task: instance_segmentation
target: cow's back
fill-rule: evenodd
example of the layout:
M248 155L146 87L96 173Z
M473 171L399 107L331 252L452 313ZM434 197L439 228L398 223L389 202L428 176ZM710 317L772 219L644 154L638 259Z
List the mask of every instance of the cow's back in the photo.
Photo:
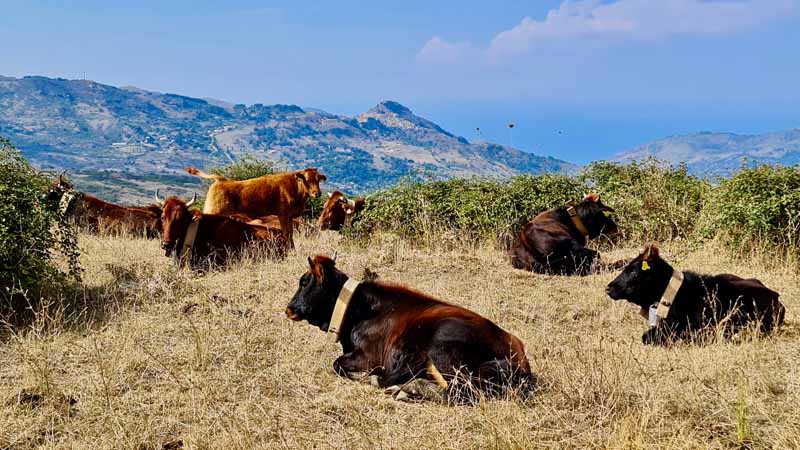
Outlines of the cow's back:
M507 332L490 320L478 314L459 306L441 302L427 307L420 311L405 311L386 321L393 325L389 335L392 342L387 343L387 349L399 344L403 349L416 348L421 349L446 348L451 347L450 343L470 343L470 353L461 355L463 363L476 372L481 364L496 359L508 359L514 362L518 370L530 373L530 367L524 352L524 345L517 337ZM387 354L386 358L391 358L392 354ZM383 363L391 364L390 360Z
M289 174L270 175L242 181L226 180L218 180L209 187L203 210L204 214L216 214L221 215L242 214L252 217L260 217L270 215L282 215L291 213L292 206L299 194L294 174Z
M531 270L535 264L546 265L550 257L568 253L574 249L577 243L566 225L559 220L556 210L552 209L540 213L524 226L513 243L511 252L512 263L516 267Z

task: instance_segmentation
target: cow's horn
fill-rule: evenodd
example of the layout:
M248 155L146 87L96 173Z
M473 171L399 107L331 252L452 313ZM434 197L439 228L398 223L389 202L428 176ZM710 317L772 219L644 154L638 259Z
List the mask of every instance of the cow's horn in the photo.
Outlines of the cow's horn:
M338 251L334 251L332 258L331 258L334 263L336 262L338 255Z
M196 202L197 198L197 196L196 191L193 195L192 199L187 203L186 204L187 208L188 207L192 205Z
M155 198L156 202L160 205L163 205L164 202L159 198L159 190L158 188L155 192Z

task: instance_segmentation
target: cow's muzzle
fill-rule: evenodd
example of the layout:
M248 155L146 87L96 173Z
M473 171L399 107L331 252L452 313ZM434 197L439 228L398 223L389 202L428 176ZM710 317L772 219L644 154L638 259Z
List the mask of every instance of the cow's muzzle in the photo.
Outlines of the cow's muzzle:
M614 300L618 300L622 299L623 295L622 291L615 286L610 284L608 286L607 284L605 291L608 296L612 299Z
M287 307L285 312L287 317L291 320L296 321L300 321L301 319L299 315L294 312L293 308L289 307Z
M165 252L165 256L171 256L172 251L174 251L176 245L176 241L162 241L161 243L161 247Z

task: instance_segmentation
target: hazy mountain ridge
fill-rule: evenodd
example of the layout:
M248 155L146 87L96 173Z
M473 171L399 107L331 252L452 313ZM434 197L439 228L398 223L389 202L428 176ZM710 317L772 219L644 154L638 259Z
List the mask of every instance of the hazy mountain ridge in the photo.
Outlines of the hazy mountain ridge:
M390 184L405 176L428 174L439 176L478 176L501 177L523 173L562 172L574 171L578 167L567 162L526 153L513 148L482 142L473 143L446 131L431 121L417 116L398 102L386 101L355 117L340 116L313 109L306 110L294 105L235 105L215 99L203 99L148 91L132 87L119 88L85 80L69 80L33 76L21 78L0 77L0 134L10 139L35 164L46 169L61 169L92 174L107 171L120 171L140 178L152 175L156 178L181 176L183 167L190 165L205 167L225 164L246 153L278 161L288 169L316 166L326 173L334 186L350 190L369 190Z
M625 151L615 155L614 160L621 161L641 160L650 157L674 163L685 162L692 173L707 176L725 176L740 168L745 160L747 165L772 164L792 166L800 163L800 128L756 135L745 135L730 133L719 133L705 132L664 138L640 145L631 150Z

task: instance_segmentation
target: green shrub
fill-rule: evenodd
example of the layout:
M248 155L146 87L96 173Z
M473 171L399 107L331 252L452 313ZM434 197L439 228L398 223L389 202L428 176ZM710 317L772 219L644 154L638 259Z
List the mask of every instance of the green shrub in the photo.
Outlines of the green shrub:
M580 185L575 179L560 175L549 175L533 176L525 175L504 182L480 179L452 179L443 181L407 182L376 192L368 197L366 208L354 223L354 232L367 233L377 229L393 232L412 239L419 239L430 235L447 231L456 233L460 239L471 240L484 238L505 239L511 236L537 213L551 207L560 205L568 200L577 198L580 192Z
M746 251L758 248L763 251L767 245L772 249L771 253L786 251L800 257L800 167L777 167L764 165L756 168L743 168L729 178L720 180L719 185L710 196L703 211L699 232L702 238L716 238L733 250Z
M245 180L275 173L277 170L275 163L271 161L263 160L259 159L252 155L246 155L226 166L209 169L211 173L223 176L232 180Z
M689 174L686 165L673 166L651 159L646 161L621 164L603 161L592 163L581 172L579 179L586 185L586 189L600 194L603 202L616 210L615 218L624 239L638 244L650 241L665 241L675 239L688 239L694 234L697 221L706 199L712 188L709 182Z
M0 204L0 293L5 307L17 295L38 294L37 290L52 282L63 280L66 274L59 269L54 259L56 249L67 259L70 274L79 279L80 271L78 260L79 255L74 231L67 226L65 218L60 214L58 204L47 199L50 183L46 176L30 166L22 156L7 140L0 138L0 196L3 200Z

